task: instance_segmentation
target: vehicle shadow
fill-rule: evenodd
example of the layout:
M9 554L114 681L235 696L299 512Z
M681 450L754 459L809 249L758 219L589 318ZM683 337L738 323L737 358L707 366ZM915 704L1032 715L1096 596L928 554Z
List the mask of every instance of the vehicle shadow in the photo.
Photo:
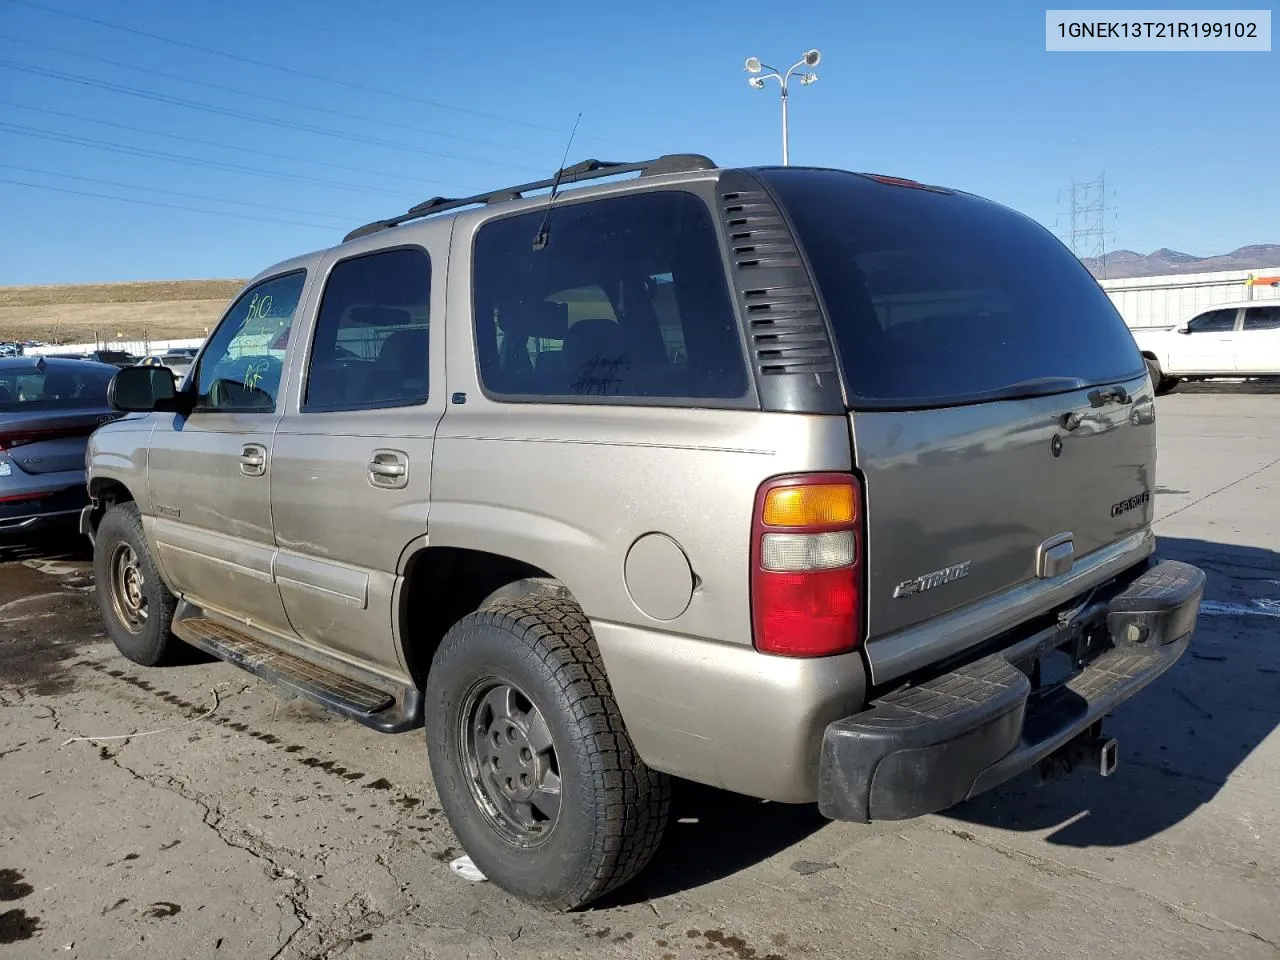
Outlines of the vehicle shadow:
M1168 393L1177 395L1204 394L1269 395L1280 394L1280 377L1272 378L1257 378L1242 380L1211 380L1196 382L1180 382Z
M1032 772L942 814L954 820L1022 831L1050 831L1045 842L1070 847L1121 846L1147 839L1182 821L1216 796L1228 779L1280 723L1280 646L1273 641L1280 619L1280 555L1275 551L1188 539L1159 538L1159 557L1193 563L1206 571L1208 581L1200 619L1189 650L1174 668L1112 714L1104 725L1105 734L1118 739L1120 760L1116 773L1106 780L1091 771L1077 771L1065 780L1040 785Z
M80 534L74 524L67 524L46 531L27 534L12 532L0 532L0 563L32 561L92 563L92 546L88 538Z
M831 823L818 813L816 805L794 805L767 802L686 781L675 781L671 819L661 845L650 866L633 881L598 904L602 908L629 905L697 888L752 866L796 844Z

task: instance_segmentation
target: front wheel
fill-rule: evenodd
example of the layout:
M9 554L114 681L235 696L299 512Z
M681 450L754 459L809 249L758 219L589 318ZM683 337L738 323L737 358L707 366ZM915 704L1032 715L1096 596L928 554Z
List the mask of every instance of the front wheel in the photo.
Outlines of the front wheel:
M1145 362L1149 376L1153 385L1154 392L1158 395L1166 394L1177 384L1178 380L1164 375L1161 367L1158 361L1151 357L1144 357Z
M110 505L100 522L94 540L94 566L96 593L101 616L107 633L120 652L131 661L146 666L156 666L171 660L179 643L169 631L177 600L162 581L148 548L138 509L133 502Z
M670 778L648 768L636 754L605 676L590 625L577 604L567 599L536 598L500 603L466 616L449 630L434 657L428 680L426 726L430 766L445 814L467 853L490 881L521 899L553 909L574 910L625 884L649 863L663 835L670 809Z

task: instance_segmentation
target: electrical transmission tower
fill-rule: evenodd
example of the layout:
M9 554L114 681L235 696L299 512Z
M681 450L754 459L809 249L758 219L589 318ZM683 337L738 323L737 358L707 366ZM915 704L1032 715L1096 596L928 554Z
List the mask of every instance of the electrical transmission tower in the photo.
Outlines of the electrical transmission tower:
M1106 203L1105 172L1093 181L1072 181L1066 196L1069 205L1067 238L1068 246L1079 259L1092 261L1101 278L1106 278L1106 230L1105 225Z

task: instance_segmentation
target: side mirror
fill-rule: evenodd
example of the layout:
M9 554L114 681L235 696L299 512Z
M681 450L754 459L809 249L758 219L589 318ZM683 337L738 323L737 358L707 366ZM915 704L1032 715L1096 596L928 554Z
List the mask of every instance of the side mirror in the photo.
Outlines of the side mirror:
M115 410L127 413L134 412L177 411L179 407L177 385L171 370L165 367L151 366L124 367L113 377L108 387L107 396L108 404Z
M1185 334L1190 334L1191 330L1190 330L1189 326L1184 324L1179 326L1175 328L1177 333L1187 335Z

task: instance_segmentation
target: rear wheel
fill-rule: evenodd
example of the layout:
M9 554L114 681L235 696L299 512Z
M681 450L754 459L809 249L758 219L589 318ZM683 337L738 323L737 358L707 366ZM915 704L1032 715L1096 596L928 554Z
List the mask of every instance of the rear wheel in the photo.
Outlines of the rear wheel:
M646 766L636 754L608 685L588 620L572 600L540 598L503 602L464 617L449 630L434 658L428 679L426 725L430 764L441 803L461 844L478 868L496 885L527 901L555 909L575 910L627 882L647 865L662 838L670 808L670 779Z
M100 613L108 635L121 653L130 660L146 666L156 666L171 660L180 642L170 634L170 626L177 601L164 584L149 553L138 510L133 502L125 502L110 506L98 526L95 537L94 560L96 592Z

